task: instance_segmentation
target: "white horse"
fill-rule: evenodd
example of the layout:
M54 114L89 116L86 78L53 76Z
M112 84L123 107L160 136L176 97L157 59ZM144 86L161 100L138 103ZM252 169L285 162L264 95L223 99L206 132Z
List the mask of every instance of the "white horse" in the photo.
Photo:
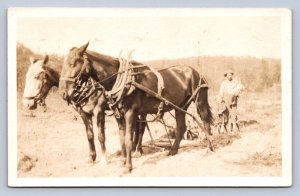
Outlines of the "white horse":
M30 58L30 62L32 64L30 65L26 74L25 86L23 94L23 100L22 98L23 105L26 109L33 110L37 108L37 104L42 105L40 106L44 107L44 111L46 111L46 107L45 100L49 91L53 86L57 86L58 87L59 80L59 76L58 72L47 66L46 65L48 61L48 55L45 55L43 59L36 59Z

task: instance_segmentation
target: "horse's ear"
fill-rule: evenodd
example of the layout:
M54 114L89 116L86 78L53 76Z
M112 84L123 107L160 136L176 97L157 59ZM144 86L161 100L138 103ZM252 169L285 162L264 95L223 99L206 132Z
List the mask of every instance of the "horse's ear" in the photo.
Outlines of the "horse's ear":
M33 55L32 57L31 55L29 59L31 64L34 64L35 59L34 59Z
M89 44L89 42L86 43L86 44L82 46L78 49L78 53L81 55L85 52Z
M43 60L43 65L46 65L49 59L49 56L47 55L46 54Z

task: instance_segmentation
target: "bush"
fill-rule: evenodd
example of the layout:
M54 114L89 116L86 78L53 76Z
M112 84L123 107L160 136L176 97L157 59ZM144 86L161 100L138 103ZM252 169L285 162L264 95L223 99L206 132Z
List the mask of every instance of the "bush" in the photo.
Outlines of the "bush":
M25 77L28 70L28 68L30 65L30 57L32 57L36 59L40 59L43 58L43 55L36 53L33 52L33 51L26 47L21 43L17 43L17 49L16 47L17 53L17 90L23 92L25 85ZM49 66L57 70L61 70L62 65L63 61L63 57L55 54L48 54L49 56L49 60L47 64Z

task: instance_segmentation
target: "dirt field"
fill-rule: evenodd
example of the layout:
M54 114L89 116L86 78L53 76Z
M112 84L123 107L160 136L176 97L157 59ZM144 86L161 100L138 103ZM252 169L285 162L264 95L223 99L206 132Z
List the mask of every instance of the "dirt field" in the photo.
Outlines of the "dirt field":
M235 136L218 135L214 130L213 143L217 151L208 154L205 145L205 141L199 140L190 141L183 140L178 154L174 156L167 156L167 151L160 151L144 146L145 155L133 159L133 172L127 176L235 176L281 176L281 101L280 93L271 89L265 92L257 94L246 92L241 96L238 108L239 112L241 131ZM109 163L104 165L99 162L101 152L97 136L96 126L94 124L97 159L94 164L88 162L88 143L83 122L77 113L61 99L58 93L51 92L46 101L49 109L44 114L41 109L34 111L35 117L24 116L20 96L18 100L18 159L18 177L82 177L105 176L121 176L124 172L119 154L120 146L117 125L113 117L106 117L106 144L109 155ZM166 133L160 123L150 123L150 127L153 137L157 139ZM168 124L175 124L168 114L166 120ZM149 133L145 132L144 142L149 141ZM214 96L211 96L210 104L214 107Z

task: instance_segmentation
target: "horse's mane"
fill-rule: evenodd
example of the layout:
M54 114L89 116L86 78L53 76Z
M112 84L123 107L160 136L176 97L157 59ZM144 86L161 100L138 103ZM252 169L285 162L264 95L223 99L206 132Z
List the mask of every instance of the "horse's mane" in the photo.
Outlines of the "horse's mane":
M48 66L43 67L45 68L45 70L51 75L48 77L52 77L52 81L56 87L57 85L58 87L59 83L60 73L54 69Z
M119 62L118 58L107 55L101 54L97 52L93 51L88 51L90 50L86 51L90 58L91 58L98 61L99 62L111 62L111 64L119 66ZM132 60L131 63L134 65L138 65L143 64L137 61Z
M91 60L94 60L100 62L104 64L109 63L111 65L113 65L118 66L119 64L118 58L112 57L108 55L101 54L97 52L93 51L86 51L87 54Z

